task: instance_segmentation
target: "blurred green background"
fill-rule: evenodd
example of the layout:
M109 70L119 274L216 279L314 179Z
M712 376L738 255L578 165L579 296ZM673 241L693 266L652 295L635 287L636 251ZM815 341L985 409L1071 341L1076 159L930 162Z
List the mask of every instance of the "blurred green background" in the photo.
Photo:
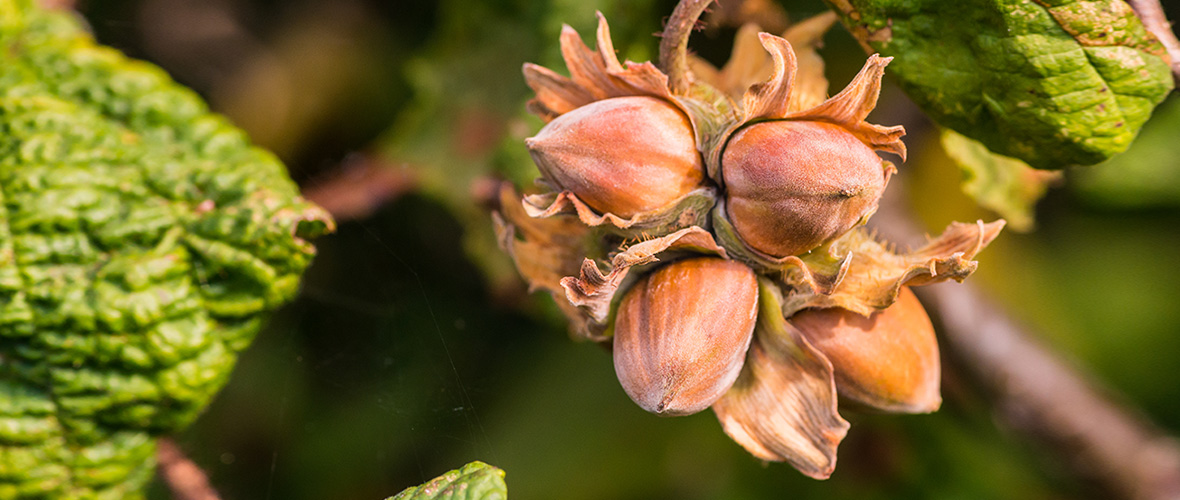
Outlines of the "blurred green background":
M485 207L489 174L527 185L536 174L521 141L542 125L522 111L529 94L519 70L525 60L562 70L556 42L563 21L591 40L596 9L607 14L620 55L638 61L653 57L660 25L676 3L669 0L499 0L479 1L277 0L103 0L77 3L101 42L160 65L285 160L308 196L329 206L342 220L338 233L323 239L299 299L279 312L240 361L232 381L194 427L176 438L226 499L377 499L478 458L505 469L513 499L893 499L1016 499L1103 498L1092 486L1077 482L1057 457L999 424L985 397L945 358L944 409L930 416L844 415L853 423L831 480L816 482L781 464L762 465L727 438L710 412L672 420L649 415L630 402L616 380L607 350L567 339L566 325L546 295L528 295L505 256L495 248ZM1180 100L1174 94L1155 115L1131 151L1101 166L1072 170L1038 207L1035 233L1006 232L981 255L977 280L1020 322L1173 435L1180 431L1180 169ZM899 169L911 206L931 233L953 220L995 219L960 192L961 173L942 150L936 129L895 87L887 86L872 122L907 126L911 160ZM863 64L865 54L846 31L836 26L822 51L833 90L841 88ZM694 35L691 48L717 64L725 61L735 27L711 27ZM820 0L775 3L796 21L825 9ZM155 484L152 498L169 498L164 486Z

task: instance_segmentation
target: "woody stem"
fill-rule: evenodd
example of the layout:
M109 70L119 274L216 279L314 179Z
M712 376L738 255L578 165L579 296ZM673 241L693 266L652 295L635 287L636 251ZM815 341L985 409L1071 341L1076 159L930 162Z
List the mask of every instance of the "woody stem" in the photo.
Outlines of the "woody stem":
M689 37L697 21L713 0L681 0L676 7L666 23L659 49L659 67L669 76L669 86L674 94L685 94L689 88L687 48Z
M1161 42L1170 58L1172 72L1175 80L1180 86L1180 42L1172 29L1172 25L1167 19L1159 0L1127 0L1129 4L1146 28Z
M219 500L219 496L209 483L207 476L192 460L188 458L174 441L168 438L158 440L157 453L158 473L171 491L175 500Z

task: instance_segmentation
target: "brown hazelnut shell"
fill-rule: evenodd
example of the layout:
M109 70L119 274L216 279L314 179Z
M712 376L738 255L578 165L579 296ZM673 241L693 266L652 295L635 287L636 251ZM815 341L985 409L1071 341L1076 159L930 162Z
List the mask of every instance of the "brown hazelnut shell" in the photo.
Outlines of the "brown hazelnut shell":
M557 188L571 192L587 205L600 212L629 217L668 206L704 184L703 162L696 147L693 127L687 116L665 99L645 96L629 96L601 100L579 107L552 120L535 137L525 140L531 155L545 178Z
M758 313L758 288L756 276L750 268L737 262L716 257L703 257L678 261L659 268L644 277L625 294L619 305L614 327L613 353L616 373L625 391L640 406L650 412L668 416L692 414L708 408L730 388L738 376L751 340Z
M889 170L871 148L841 126L813 121L776 120L755 123L739 130L728 142L722 157L721 168L730 220L738 235L752 248L773 257L782 257L804 253L845 233L862 222L875 211L886 184Z
M926 413L936 411L941 404L939 352L933 326L921 303L909 288L902 288L894 304L867 317L841 308L808 309L801 311L790 318L790 323L800 330L812 345L832 362L838 394L842 397L883 411L910 413Z

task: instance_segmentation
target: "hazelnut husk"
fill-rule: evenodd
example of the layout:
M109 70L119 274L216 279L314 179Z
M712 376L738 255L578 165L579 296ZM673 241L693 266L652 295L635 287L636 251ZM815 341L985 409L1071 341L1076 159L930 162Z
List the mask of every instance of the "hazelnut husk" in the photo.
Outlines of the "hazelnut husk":
M738 376L750 344L758 313L758 285L754 272L743 264L717 257L704 257L678 261L659 268L644 277L627 292L619 304L614 329L613 353L616 373L625 391L636 403L647 411L667 416L688 415L708 408L730 388Z
M557 188L570 191L590 207L600 212L629 217L668 206L704 183L704 171L701 156L696 147L693 127L687 116L666 100L644 96L627 96L596 101L561 115L551 121L535 137L525 140L531 156L545 178Z
M908 413L926 413L936 411L941 404L939 352L933 326L923 307L911 290L903 287L893 305L867 317L841 308L807 309L792 316L789 321L804 334L808 341L831 361L838 393L841 397L879 410Z
M727 214L736 232L748 246L770 256L783 257L804 253L847 232L875 211L891 171L872 149L843 127L825 122L778 120L754 123L739 130L728 142L722 155L721 170L727 195Z

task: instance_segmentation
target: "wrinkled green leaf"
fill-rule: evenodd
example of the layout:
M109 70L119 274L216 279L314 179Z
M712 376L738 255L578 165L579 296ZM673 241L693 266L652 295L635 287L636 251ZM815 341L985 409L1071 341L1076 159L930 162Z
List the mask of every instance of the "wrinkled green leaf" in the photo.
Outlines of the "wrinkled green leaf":
M138 498L140 486L150 480L154 463L155 439L144 432L134 431L114 431L101 440L85 443L70 439L67 431L55 415L55 404L47 392L8 378L0 379L0 494L0 498L96 498L111 499Z
M1024 162L1017 159L993 153L980 143L948 129L944 129L941 136L941 143L948 156L962 169L964 175L962 189L980 205L997 213L1008 221L1009 228L1022 232L1032 230L1035 224L1034 211L1035 204L1045 193L1050 185L1060 179L1060 173L1033 169Z
M507 487L504 481L505 471L476 460L457 470L450 471L420 486L411 487L386 500L507 500Z
M69 13L39 10L26 0L0 0L0 398L11 400L0 407L0 498L134 498L151 474L154 436L180 429L193 420L228 378L238 353L250 343L266 313L292 297L315 250L307 240L332 229L327 213L301 199L281 164L269 153L251 146L244 134L210 111L194 93L173 83L163 71L95 44Z
M1145 128L1140 137L1128 151L1092 168L1080 169L1073 173L1077 191L1088 200L1107 206L1128 208L1180 206L1180 164L1177 160L1180 149L1177 139L1177 132L1180 128L1180 99L1173 98L1162 105Z
M1123 0L965 0L957 3L938 0L828 0L840 12L845 25L870 49L896 58L888 69L914 101L941 124L982 143L996 153L1019 158L1035 168L1049 169L1095 164L1127 148L1152 111L1174 86L1161 44L1146 30Z

